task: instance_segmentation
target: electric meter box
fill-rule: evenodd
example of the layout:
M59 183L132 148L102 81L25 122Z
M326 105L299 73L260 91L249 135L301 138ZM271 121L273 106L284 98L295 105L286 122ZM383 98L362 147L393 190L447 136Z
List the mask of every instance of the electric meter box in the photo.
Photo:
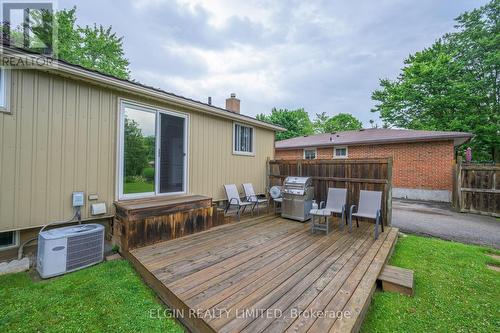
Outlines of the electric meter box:
M75 207L80 207L84 206L84 192L73 192L72 195L72 206Z

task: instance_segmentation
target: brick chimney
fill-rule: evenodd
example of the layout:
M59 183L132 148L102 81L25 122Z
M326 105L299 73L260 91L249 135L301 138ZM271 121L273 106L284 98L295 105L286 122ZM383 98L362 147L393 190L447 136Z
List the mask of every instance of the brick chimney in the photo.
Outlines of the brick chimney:
M232 112L240 114L240 100L236 98L236 94L235 93L231 93L229 98L226 99L226 109Z

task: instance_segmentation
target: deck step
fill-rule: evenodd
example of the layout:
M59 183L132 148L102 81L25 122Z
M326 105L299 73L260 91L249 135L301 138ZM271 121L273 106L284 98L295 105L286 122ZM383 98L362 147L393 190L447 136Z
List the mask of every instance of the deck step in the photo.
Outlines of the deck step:
M382 282L382 289L385 291L398 292L401 294L406 295L413 296L414 292L414 272L411 270L393 266L386 264L379 275L378 280Z

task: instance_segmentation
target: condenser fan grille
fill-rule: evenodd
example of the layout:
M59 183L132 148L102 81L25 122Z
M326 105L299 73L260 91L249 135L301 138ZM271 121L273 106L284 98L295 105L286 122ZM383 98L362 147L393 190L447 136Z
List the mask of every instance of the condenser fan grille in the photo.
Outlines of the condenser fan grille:
M104 229L103 231L87 234L68 237L67 250L66 270L69 271L95 263L102 261L103 245L103 237Z

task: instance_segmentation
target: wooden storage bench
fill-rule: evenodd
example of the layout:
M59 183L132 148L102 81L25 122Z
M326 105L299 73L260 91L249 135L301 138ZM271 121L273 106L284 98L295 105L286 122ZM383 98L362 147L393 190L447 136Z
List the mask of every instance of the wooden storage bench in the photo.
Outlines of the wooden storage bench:
M199 195L187 195L183 196L147 198L143 199L118 201L114 203L116 211L113 228L114 243L119 245L121 251L128 251L132 249L149 245L158 242L177 238L209 229L214 226L224 223L224 219L218 219L216 209L212 204L212 198Z

